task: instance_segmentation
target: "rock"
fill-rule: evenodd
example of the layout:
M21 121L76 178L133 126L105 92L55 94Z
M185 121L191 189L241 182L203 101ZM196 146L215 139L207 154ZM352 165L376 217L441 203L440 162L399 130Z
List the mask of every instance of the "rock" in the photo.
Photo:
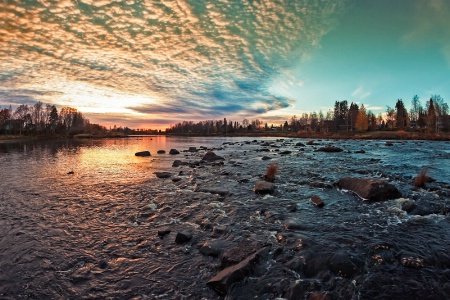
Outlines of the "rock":
M257 252L259 250L264 246L262 243L248 239L245 239L240 241L236 247L225 251L222 257L222 267L228 267L236 264L240 262L253 253Z
M395 145L391 142L387 142L386 141L385 146L392 146Z
M321 292L315 292L309 293L306 299L307 300L332 300L332 298L330 294L327 292L323 291Z
M196 147L189 147L188 151L191 152L196 152L197 151Z
M144 157L151 156L151 153L148 151L139 151L141 152L136 152L135 155L136 156Z
M310 200L312 203L318 207L323 207L325 204L319 196L315 195L313 195Z
M279 152L280 155L287 155L292 153L292 151L287 150L285 151Z
M178 150L174 149L170 149L169 154L174 155L180 154L180 152Z
M157 154L164 154L167 152L164 150L159 150L158 149Z
M224 158L215 154L214 152L210 151L209 151L202 157L202 161L209 161L224 160Z
M192 233L190 231L184 230L179 232L178 232L176 236L175 242L179 244L187 242L191 240L192 238Z
M158 230L158 236L160 237L164 237L166 235L170 234L171 230L166 228L167 229L164 229Z
M303 147L306 145L300 142L299 142L294 145L297 147Z
M180 177L173 177L172 180L172 182L178 182L182 180Z
M297 210L297 205L295 204L289 204L287 208L289 212L296 212Z
M208 256L219 257L224 251L224 250L228 244L228 242L223 240L216 240L212 241L207 241L201 246L199 250L203 255Z
M329 262L329 266L331 271L338 275L343 276L348 278L351 277L357 273L362 271L364 263L363 259L356 255L350 253L342 250L337 252L331 256Z
M343 150L343 149L333 146L325 146L327 147L322 147L317 150L314 151L317 152L329 152L327 153L336 152L342 152Z
M412 211L416 208L417 208L417 205L414 200L409 200L405 202L402 205L402 210L408 212L408 213Z
M108 264L109 263L105 260L100 260L98 263L99 268L103 269L107 268Z
M75 174L74 173L74 171L70 171L66 174L71 175Z
M342 178L337 182L337 186L341 189L349 190L353 192L361 198L365 200L374 201L381 201L391 199L396 199L401 197L401 194L395 186L381 180L370 179L356 178Z
M222 295L226 295L229 289L233 284L242 280L249 275L251 275L255 266L263 255L270 248L266 247L251 255L239 263L235 265L229 267L223 270L216 275L207 282L207 285L214 289L218 294Z
M217 237L222 235L226 232L227 228L226 226L220 226L218 225L213 227L213 231L212 235L213 237Z
M264 156L260 159L263 160L270 160L271 158L272 157Z
M154 173L158 179L159 178L164 179L169 178L173 175L172 174L168 172L154 172Z
M266 181L259 181L255 183L254 189L255 193L260 194L271 194L274 192L275 188L274 184Z
M316 145L314 141L315 140L311 140L307 142L306 145Z
M353 153L359 154L363 154L367 152L364 150L358 150Z
M176 167L185 165L189 165L189 163L188 162L184 162L180 160L175 160L172 165L172 167Z
M307 226L298 222L298 221L294 219L289 219L291 220L287 220L283 225L283 228L286 230L303 230L307 229Z

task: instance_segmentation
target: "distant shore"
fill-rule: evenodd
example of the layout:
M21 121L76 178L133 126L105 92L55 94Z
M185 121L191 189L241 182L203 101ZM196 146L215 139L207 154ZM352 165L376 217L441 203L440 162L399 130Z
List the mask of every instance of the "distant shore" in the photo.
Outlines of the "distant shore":
M398 131L379 131L357 132L328 132L324 133L310 132L299 132L295 133L289 132L244 132L228 134L207 135L193 134L160 134L167 136L188 136L235 137L263 137L286 138L332 139L344 139L367 140L425 140L450 141L450 132L439 133L409 132L400 130ZM117 133L113 134L110 133L106 134L80 134L69 137L60 135L35 135L31 136L21 135L0 135L0 143L15 142L22 142L44 140L67 139L67 138L74 139L111 138L123 138L132 137L136 135L128 135Z

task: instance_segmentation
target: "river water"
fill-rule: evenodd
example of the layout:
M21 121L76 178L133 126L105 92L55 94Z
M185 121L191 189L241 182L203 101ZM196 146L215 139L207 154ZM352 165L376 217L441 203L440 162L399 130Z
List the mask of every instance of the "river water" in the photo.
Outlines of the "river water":
M0 144L0 299L311 299L316 296L322 299L450 299L450 142L402 141L389 146L385 141L317 140L316 145L296 146L298 142L307 143L305 139L176 137L155 136L97 140L6 143ZM256 265L252 273L229 288L226 296L217 293L205 284L222 269L223 253L241 246L243 241L268 247L269 251ZM341 177L355 177L381 179L393 184L401 191L403 198L374 203L363 201L351 193L336 189L332 184ZM273 195L256 195L252 187L263 175L271 161L279 166L275 182L276 190ZM420 190L412 185L413 179L424 167L435 181ZM204 147L225 158L224 163L198 164L205 152ZM194 235L188 243L175 243L175 235L181 230L188 230ZM206 243L217 245L218 258L198 250ZM316 152L317 148L330 144L342 148L344 152L334 153ZM325 202L324 208L317 208L308 200L316 194ZM171 172L172 178L158 179L153 172ZM149 149L152 157L136 157L133 153ZM401 206L408 201L418 207L407 212ZM194 164L171 167L174 159ZM172 147L182 152L177 155L167 154ZM164 229L168 234L162 237L157 232ZM165 150L166 154L157 154L157 150ZM186 151L195 146L197 151Z

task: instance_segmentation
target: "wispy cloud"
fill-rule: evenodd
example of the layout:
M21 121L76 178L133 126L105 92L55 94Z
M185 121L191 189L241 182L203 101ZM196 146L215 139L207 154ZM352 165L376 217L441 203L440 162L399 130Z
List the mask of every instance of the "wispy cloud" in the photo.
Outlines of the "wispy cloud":
M11 92L8 97L19 97L9 102L25 102L31 99L52 101L60 104L71 103L75 106L84 99L106 99L95 105L108 107L108 97L104 98L105 93L119 95L114 105L117 109L122 108L126 118L142 117L138 114L147 114L148 119L156 120L159 114L166 121L174 111L184 117L220 116L226 113L261 113L289 106L291 102L289 98L275 96L267 92L267 82L318 45L321 38L332 26L334 14L341 9L345 0L306 1L269 1L195 0L163 1L92 0L74 1L67 0L53 1L44 0L28 1L12 0L0 3L0 83L9 90L22 89L53 91L58 93L59 97L20 96L18 92ZM138 95L152 100L127 103L126 99ZM71 88L71 84L78 87L84 85L85 89ZM1 105L5 98L0 98Z
M353 97L359 100L362 100L370 96L371 95L371 91L366 90L361 86L360 86L354 90L351 95Z

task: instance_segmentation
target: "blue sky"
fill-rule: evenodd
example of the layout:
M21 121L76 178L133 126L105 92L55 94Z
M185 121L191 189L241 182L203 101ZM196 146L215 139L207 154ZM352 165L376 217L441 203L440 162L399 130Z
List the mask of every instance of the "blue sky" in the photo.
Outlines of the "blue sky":
M27 1L11 0L0 4L0 107L16 106L25 103L32 104L36 101L64 106L72 106L83 112L93 122L108 125L122 125L131 127L163 128L182 120L199 120L227 118L233 121L258 118L275 124L301 113L331 109L337 99L362 104L375 113L385 112L386 105L393 106L399 97L408 106L416 93L424 103L432 94L439 94L448 102L450 95L450 0L299 0L295 1L255 0L180 0L174 1L106 0L55 1L39 0Z

